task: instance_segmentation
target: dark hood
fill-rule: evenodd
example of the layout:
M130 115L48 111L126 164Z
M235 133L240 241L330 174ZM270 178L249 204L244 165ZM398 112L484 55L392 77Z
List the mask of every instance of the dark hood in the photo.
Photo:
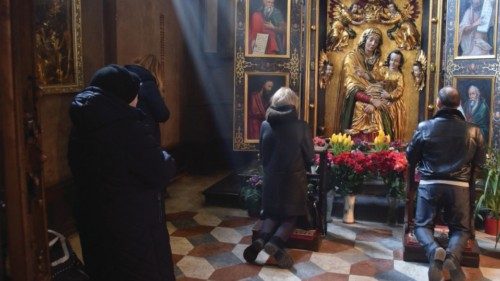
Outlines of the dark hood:
M284 106L274 107L272 106L267 109L266 115L266 119L271 125L272 126L284 123L287 123L298 119L298 115L295 107L287 105L288 106Z
M129 71L125 68L121 66L113 64L110 64L96 71L91 80L90 85L102 89L106 95L111 95L115 96L128 103L132 102L137 95L139 90L140 78L134 73Z
M142 119L144 114L139 110L130 106L119 98L112 95L105 95L103 91L99 88L90 86L76 95L73 100L70 106L70 117L73 124L76 129L82 132L90 132L98 130L103 127L110 126L114 123L124 119L134 118L139 120Z

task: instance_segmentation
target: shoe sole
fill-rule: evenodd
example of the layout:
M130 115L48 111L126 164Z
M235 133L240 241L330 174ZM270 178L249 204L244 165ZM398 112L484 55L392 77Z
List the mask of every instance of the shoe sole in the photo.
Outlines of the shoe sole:
M430 265L428 273L428 277L429 281L440 281L443 279L442 268L443 261L445 260L446 256L446 252L443 248L439 247L435 251L433 259L430 263Z
M452 281L465 281L466 279L465 273L463 271L461 267L462 266L456 266L456 264L452 261L450 259L446 259L443 264L443 267L444 269L449 271L450 275Z
M292 267L294 262L290 255L284 250L271 243L267 243L264 247L265 252L274 257L277 262L279 267L287 269Z

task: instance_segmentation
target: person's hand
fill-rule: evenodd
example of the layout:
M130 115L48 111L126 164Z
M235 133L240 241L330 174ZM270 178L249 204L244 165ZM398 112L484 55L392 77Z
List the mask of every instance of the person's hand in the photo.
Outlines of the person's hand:
M381 110L386 110L386 105L382 100L378 99L373 99L372 98L371 103L376 109Z
M364 111L366 113L370 114L374 112L375 111L375 107L373 105L369 104L365 106Z
M391 97L389 93L387 91L383 90L381 94L381 96L384 100L385 99L389 100Z

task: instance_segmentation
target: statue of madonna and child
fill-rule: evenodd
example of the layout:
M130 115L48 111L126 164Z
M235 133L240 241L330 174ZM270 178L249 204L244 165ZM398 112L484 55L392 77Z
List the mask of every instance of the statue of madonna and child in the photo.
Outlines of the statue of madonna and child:
M380 62L381 58L382 33L379 28L371 27L364 31L356 48L348 53L344 59L340 75L339 98L341 117L341 130L356 138L372 142L379 130L382 130L393 139L403 139L404 128L406 121L406 111L404 102L402 98L404 85L401 68L404 62L403 54L398 50L394 50L389 53L383 63Z

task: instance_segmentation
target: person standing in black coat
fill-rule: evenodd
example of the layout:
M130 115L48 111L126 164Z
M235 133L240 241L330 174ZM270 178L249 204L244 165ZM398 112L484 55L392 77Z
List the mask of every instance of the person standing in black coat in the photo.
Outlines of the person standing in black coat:
M70 106L70 116L73 124L68 149L68 160L76 185L76 191L74 212L81 243L84 262L86 270L93 281L156 281L175 280L168 232L166 227L164 201L161 195L172 173L172 167L169 162L170 156L162 150L143 122L144 114L135 108L140 79L119 65L109 65L95 72L89 87L75 96Z
M167 121L170 117L170 113L161 95L161 91L163 87L163 80L161 74L161 65L154 55L149 54L136 60L133 65L125 65L125 68L129 71L135 73L140 79L140 88L139 90L137 107L144 112L146 116L145 120L148 126L150 126L153 131L153 135L161 146L161 137L159 124Z
M263 223L257 239L244 250L244 257L247 262L254 262L259 252L264 248L267 253L274 257L281 268L289 268L293 266L293 259L285 250L285 244L295 227L298 217L307 215L306 198L306 192L307 184L306 171L313 163L314 152L310 130L306 122L298 119L297 109L299 102L297 95L289 88L283 86L271 97L271 105L266 112L266 120L262 123L260 133L260 151L264 173L264 181L262 197Z

